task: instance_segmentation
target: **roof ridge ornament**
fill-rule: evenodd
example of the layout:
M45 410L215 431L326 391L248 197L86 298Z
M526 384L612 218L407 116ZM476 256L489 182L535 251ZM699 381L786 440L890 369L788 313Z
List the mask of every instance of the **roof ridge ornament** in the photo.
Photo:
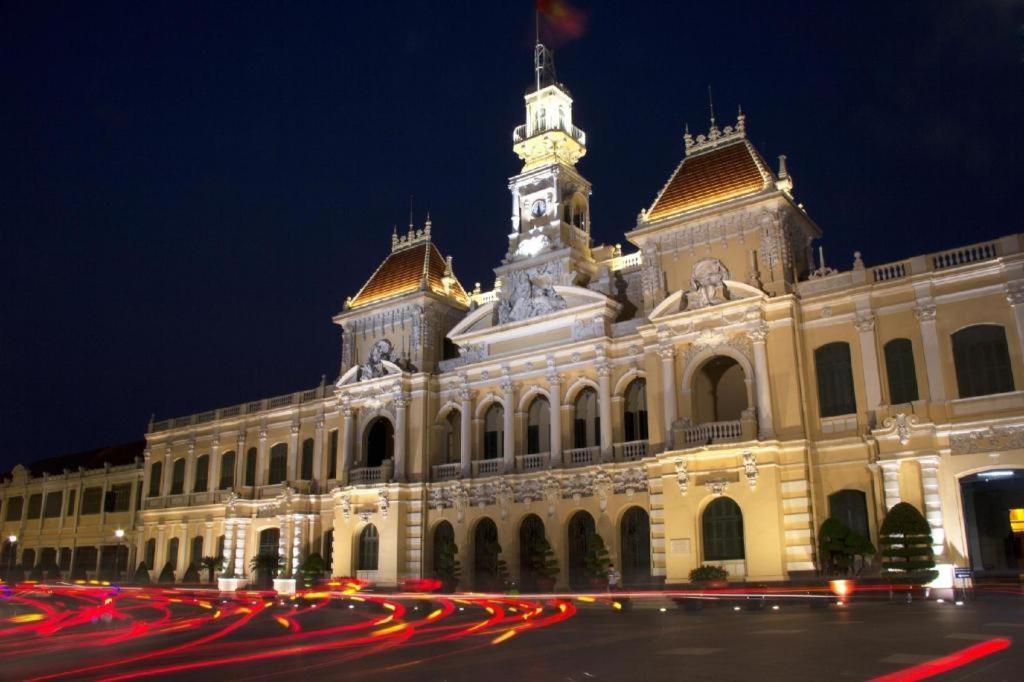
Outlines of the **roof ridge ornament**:
M686 123L683 137L686 156L688 156L713 149L736 140L746 139L745 122L746 116L739 107L735 126L726 126L720 130L717 126L712 107L711 124L707 135L692 136Z
M391 252L395 253L423 243L431 243L432 222L428 213L426 221L423 228L418 230L410 223L409 230L406 235L400 236L395 233L392 236L392 247Z

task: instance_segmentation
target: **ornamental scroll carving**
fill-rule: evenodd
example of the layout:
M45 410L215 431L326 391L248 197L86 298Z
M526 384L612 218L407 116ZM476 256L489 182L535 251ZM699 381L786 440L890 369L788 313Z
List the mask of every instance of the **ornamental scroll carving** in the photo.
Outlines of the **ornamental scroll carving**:
M1006 427L990 427L974 431L951 434L950 439L950 445L951 453L955 455L981 453L993 453L1020 448L1024 448L1024 426L1008 426Z

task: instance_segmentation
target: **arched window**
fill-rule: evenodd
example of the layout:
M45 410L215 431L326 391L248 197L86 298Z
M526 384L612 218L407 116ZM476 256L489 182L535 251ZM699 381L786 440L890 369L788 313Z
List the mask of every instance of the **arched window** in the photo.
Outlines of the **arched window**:
M190 564L198 568L203 557L203 536L195 536L192 541L191 548Z
M179 539L175 537L170 539L168 543L167 558L166 563L170 564L170 565L173 570L177 570L178 562Z
M49 570L58 566L57 561L57 548L43 548L40 552L40 556L39 563L44 569Z
M223 490L234 486L235 468L235 451L227 451L221 458L221 463L220 478L218 488Z
M445 555L455 543L454 529L450 522L446 521L442 521L436 527L434 531L432 545L432 568L434 577L439 577L442 570L442 565L445 560Z
M891 340L885 344L884 349L887 377L890 395L890 404L896 405L915 401L919 398L912 344L910 340L905 338L899 338Z
M244 486L254 486L256 478L257 460L258 455L257 448L253 447L248 449L246 456Z
M547 118L546 111L542 106L538 112L538 130L543 131L547 129Z
M1005 332L1003 326L985 324L971 326L956 332L952 336L954 360L960 398L988 395L1013 391L1014 385Z
M150 538L145 545L144 560L147 570L154 570L156 550L156 539Z
M651 575L650 527L649 515L643 508L634 506L627 510L620 521L621 571L624 584L629 585L649 582Z
M568 130L567 122L564 107L560 106L558 108L558 127L564 130Z
M185 469L186 463L184 458L179 458L173 462L170 495L182 494L184 491L184 485Z
M259 547L258 554L262 556L280 556L280 528L268 528L261 531L259 537Z
M865 493L859 490L849 489L844 489L828 496L829 515L866 538L869 538L868 517L867 506Z
M394 430L389 420L383 417L378 417L371 422L366 431L366 467L380 467L385 460L394 458Z
M22 560L22 565L27 571L35 566L35 562L36 554L35 549L28 548L23 551Z
M197 458L195 463L194 492L206 492L208 488L209 466L209 456L204 454Z
M835 342L818 347L814 353L818 392L819 411L822 418L856 413L856 407L849 345L844 342Z
M580 391L574 403L574 447L578 448L600 446L600 419L598 415L598 399L596 391L592 388L588 387Z
M442 435L442 446L444 459L444 463L460 462L461 450L461 413L455 409L449 411L442 423L443 432Z
M536 454L544 452L550 452L550 405L546 397L538 396L531 401L528 411L527 438L527 454Z
M702 517L703 556L705 561L743 560L745 556L742 513L738 505L731 498L721 497L711 502L704 511Z
M70 571L71 565L72 551L70 547L64 547L60 549L58 566L61 571Z
M484 459L497 459L503 457L503 440L504 408L500 405L495 403L490 406L485 414L484 423Z
M585 511L578 511L571 518L568 525L568 562L570 587L579 588L585 586L587 582L586 569L586 558L595 541L596 527L593 516Z
M270 452L268 474L268 485L273 485L281 483L285 481L287 476L287 465L288 451L287 444L283 443L278 443L271 447Z
M148 497L159 497L161 494L161 485L162 463L157 461L152 463L150 468L149 489Z
M302 442L301 457L301 465L300 480L312 480L314 477L313 467L314 453L314 439L308 438Z
M373 524L368 524L360 533L358 545L358 563L357 570L364 571L378 571L379 537L377 529Z
M646 400L646 379L639 378L633 380L627 388L624 397L624 440L628 442L648 439L647 405Z

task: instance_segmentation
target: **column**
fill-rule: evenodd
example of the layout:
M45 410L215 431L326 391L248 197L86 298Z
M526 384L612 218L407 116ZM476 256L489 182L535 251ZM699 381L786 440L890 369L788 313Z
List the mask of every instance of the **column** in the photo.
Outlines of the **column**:
M600 462L608 462L612 460L613 439L612 432L611 389L610 384L611 366L607 363L598 365L599 394L600 444Z
M224 523L224 541L222 557L222 571L225 577L238 577L234 570L235 525L233 518L225 518Z
M266 485L268 478L268 457L267 446L268 430L265 426L261 426L258 432L258 449L255 482L257 486Z
M549 383L550 405L550 455L549 466L554 467L556 463L561 461L562 442L561 409L561 376L556 372L552 371L546 376ZM552 362L549 367L553 366Z
M913 310L920 327L929 387L929 397L932 402L942 402L946 400L942 370L942 362L936 322L936 308L934 304L919 303Z
M900 495L899 476L900 461L896 460L891 460L879 463L882 470L884 503L886 512L901 501Z
M396 425L394 447L394 479L399 482L404 482L406 478L406 474L407 454L406 450L407 446L406 429L407 431L407 407L409 403L409 398L404 394L395 400L396 416Z
M291 578L291 566L288 540L291 534L290 532L291 522L288 516L278 516L279 530L279 538L278 555L281 557L283 574L278 577Z
M300 428L300 423L294 422L291 426L287 464L287 470L286 477L289 482L294 481L298 479L297 470L297 464L299 457L298 443Z
M462 478L469 478L471 474L472 444L471 430L472 420L471 404L472 400L472 392L469 388L465 387L459 391L460 405L460 466Z
M247 530L249 519L236 519L235 523L234 564L234 576L239 577L245 575L245 546Z
M170 443L165 448L164 463L162 468L161 487L162 496L168 496L172 479L173 459L172 447Z
M1008 282L1005 286L1006 297L1014 314L1018 339L1018 341L1024 352L1024 281L1018 280Z
M748 337L752 342L754 358L754 372L759 439L769 439L774 437L774 431L771 398L771 387L768 368L766 349L766 340L769 330L769 325L762 323L747 333Z
M349 475L349 471L352 465L354 426L353 421L353 409L346 404L342 406L344 421L343 419L342 448L342 459L340 467L337 473L341 486L347 485Z
M939 489L938 469L939 455L927 455L916 457L920 468L924 507L924 515L928 521L931 528L933 544L933 552L938 559L945 551L945 537L941 499Z
M881 387L875 335L875 315L869 311L857 313L854 324L858 332L859 343L866 393L867 407L869 411L876 411L881 404Z
M220 454L220 439L219 435L214 435L211 444L210 458L208 469L208 482L207 491L216 491L219 489L221 466L222 464Z
M323 450L324 428L325 421L323 415L319 414L315 421L314 445L313 456L313 473L314 479L318 482L326 479L326 470L324 466Z
M666 450L674 448L672 427L677 417L677 405L674 361L676 354L675 348L670 346L664 346L657 351L662 361L663 409L665 435L664 439Z
M154 566L148 568L154 571L155 577L159 575L167 561L167 547L166 528L164 524L160 524L157 529L157 534L156 551L154 555Z
M196 444L194 440L190 440L188 444L188 453L185 462L185 469L183 483L183 493L188 494L193 492L194 478Z
M243 430L238 433L236 440L235 463L235 469L232 488L235 490L244 485L244 479L246 452L246 440L245 431Z
M515 464L514 439L515 434L514 427L514 415L515 411L514 398L514 391L512 382L506 378L501 386L503 394L504 405L503 414L503 448L504 470L507 473L513 473Z
M290 573L291 577L295 577L300 569L301 563L302 532L303 528L303 518L299 515L294 515L292 521L292 534L290 558Z

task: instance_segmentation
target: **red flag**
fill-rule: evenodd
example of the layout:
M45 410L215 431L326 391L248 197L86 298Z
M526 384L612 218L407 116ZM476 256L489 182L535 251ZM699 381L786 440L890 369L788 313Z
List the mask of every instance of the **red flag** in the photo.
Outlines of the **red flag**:
M564 0L536 0L536 10L544 15L545 37L552 43L563 43L582 36L585 31L587 16L584 11L571 5Z

